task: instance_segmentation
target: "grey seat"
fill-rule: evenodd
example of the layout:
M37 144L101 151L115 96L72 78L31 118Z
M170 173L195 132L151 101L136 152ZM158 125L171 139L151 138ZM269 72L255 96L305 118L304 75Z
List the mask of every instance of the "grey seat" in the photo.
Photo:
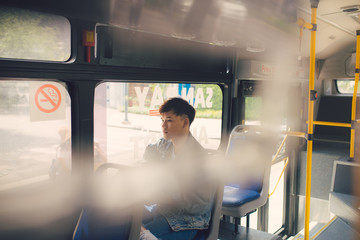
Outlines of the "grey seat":
M274 146L272 137L267 134L262 133L257 127L239 125L235 127L231 133L226 154L227 161L233 161L237 162L234 166L238 167L238 173L240 177L237 181L225 183L222 210L223 215L227 216L231 216L235 218L235 232L237 232L239 223L241 217L247 216L247 227L249 227L249 214L255 211L266 203L268 199L269 181L271 166L271 154Z

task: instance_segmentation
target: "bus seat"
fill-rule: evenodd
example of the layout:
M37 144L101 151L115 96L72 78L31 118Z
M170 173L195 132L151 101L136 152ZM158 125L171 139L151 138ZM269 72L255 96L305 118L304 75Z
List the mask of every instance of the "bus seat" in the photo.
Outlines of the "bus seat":
M325 95L320 97L317 114L316 121L334 122L341 123L351 123L352 101L352 96ZM350 135L351 129L346 127L325 126L321 125L315 125L314 130L314 138L317 140L313 142L316 144L320 141L332 141L350 143ZM359 98L357 100L357 104L360 104Z
M359 205L360 199L352 183L356 180L356 174L360 169L360 164L353 162L349 162L335 161L333 171L331 187L331 191L329 194L329 208L330 212L334 214L345 222L350 226L355 227L357 223L360 218L360 210Z
M142 206L139 204L135 204L130 207L126 207L104 208L96 204L89 203L89 206L83 209L80 216L73 234L73 240L104 240L119 239L138 240L139 238L140 230L142 222ZM104 175L105 170L112 169L121 174L121 172L129 168L122 165L111 163L104 163L96 170L96 176Z
M256 130L246 126L247 127L240 125L235 127L231 133L226 154L227 161L236 161L238 162L236 166L239 166L239 174L244 176L240 178L240 182L236 183L231 183L225 184L222 207L222 212L224 216L231 216L235 218L235 232L238 233L238 226L241 217L247 216L247 227L249 227L249 214L255 211L266 203L268 198L269 181L271 166L271 142L266 140L266 137ZM248 157L251 155L258 155L253 159ZM248 152L250 147L252 152ZM253 171L255 167L257 171Z
M231 184L224 186L224 192L223 205L228 207L232 207L241 205L250 201L252 201L260 197L260 192L255 189L242 189L239 184Z
M211 219L209 224L209 228L206 230L199 231L199 232L195 238L197 240L216 240L218 239L220 222L221 210L223 194L223 184L218 184L216 191L215 191L213 204L211 212Z

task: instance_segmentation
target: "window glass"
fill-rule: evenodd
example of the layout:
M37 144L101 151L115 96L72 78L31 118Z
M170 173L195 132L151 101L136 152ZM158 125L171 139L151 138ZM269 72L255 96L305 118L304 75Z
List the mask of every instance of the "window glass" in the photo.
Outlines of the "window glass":
M66 18L59 16L41 13L33 11L11 8L0 7L0 58L37 60L54 61L67 61L70 57L70 23Z
M37 182L48 181L50 178L54 180L61 174L69 174L71 166L70 137L70 99L65 87L62 83L51 81L36 81L16 80L18 81L0 79L0 178L0 191L28 185Z
M24 229L30 229L40 233L47 239L66 238L63 230L55 232L44 230L52 228L52 223L58 223L60 219L73 219L75 206L74 193L76 184L71 183L70 172L71 167L70 132L70 99L64 84L54 81L29 81L25 79L0 79L0 207L0 232L6 236L1 239L22 239L24 235Z
M269 198L269 221L268 232L273 233L277 231L283 224L283 220L284 188L284 174L282 174L283 169L288 166L284 164L286 164L286 159L283 161L277 162L272 165L270 179L269 194L273 193Z
M262 98L260 97L245 97L245 125L260 125L262 116Z
M281 125L281 130L287 130L287 124L286 111L284 111L287 102L282 95L278 94L277 96L270 91L262 91L259 95L253 96L245 96L245 125L261 125L265 122L273 122ZM286 142L282 149L281 149L277 158L272 164L270 176L270 182L269 193L274 192L269 199L269 209L268 222L269 220L268 232L273 233L281 227L283 223L282 221L283 215L283 205L284 199L283 195L284 183L284 176L281 174L285 163L284 159ZM256 230L257 226L257 212L256 212L250 216L250 227ZM281 142L280 140L273 152L274 155L277 151L276 148L280 147ZM242 224L245 224L245 219L242 219Z
M162 137L161 130L161 120L158 111L161 104L169 98L180 96L187 100L196 110L196 115L190 129L193 135L205 149L217 149L220 143L221 133L222 99L222 91L218 85L204 84L181 84L147 83L102 83L96 88L95 95L94 118L95 124L94 131L95 143L100 149L99 153L95 148L95 165L102 162L100 157L102 154L106 156L106 161L124 164L133 164L142 159L143 152L148 144L154 143Z
M354 92L355 80L336 80L336 84L338 92L341 93L348 93L353 94ZM358 83L358 87L357 92L359 95L360 91L360 86Z

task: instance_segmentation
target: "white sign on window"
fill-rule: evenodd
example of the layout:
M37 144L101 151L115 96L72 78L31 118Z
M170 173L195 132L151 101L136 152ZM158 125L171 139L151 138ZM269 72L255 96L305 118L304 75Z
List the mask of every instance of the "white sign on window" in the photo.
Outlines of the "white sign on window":
M31 82L30 85L30 120L33 121L63 120L64 120L66 116L65 111L65 96L66 91L63 85L59 83L53 82Z

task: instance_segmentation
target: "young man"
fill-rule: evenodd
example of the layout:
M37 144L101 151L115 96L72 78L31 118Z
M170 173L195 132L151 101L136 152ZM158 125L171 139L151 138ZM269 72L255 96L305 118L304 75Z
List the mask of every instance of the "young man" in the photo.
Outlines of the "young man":
M206 152L190 133L190 126L194 119L195 115L195 109L186 101L180 98L172 98L167 101L161 106L159 110L161 117L163 138L159 140L156 144L149 145L146 149L144 155L144 160L149 163L167 165L173 180L171 181L171 186L163 191L164 196L157 203L156 208L145 213L143 221L144 225L142 228L141 239L154 239L158 238L163 240L192 239L197 235L199 230L207 229L211 216L211 209L214 192L213 186L207 181L207 177L204 171Z

